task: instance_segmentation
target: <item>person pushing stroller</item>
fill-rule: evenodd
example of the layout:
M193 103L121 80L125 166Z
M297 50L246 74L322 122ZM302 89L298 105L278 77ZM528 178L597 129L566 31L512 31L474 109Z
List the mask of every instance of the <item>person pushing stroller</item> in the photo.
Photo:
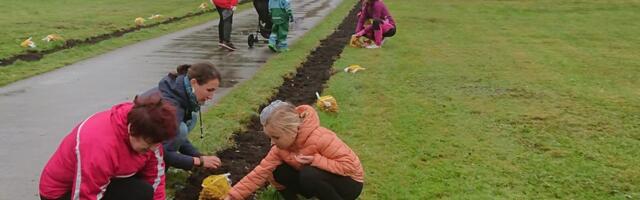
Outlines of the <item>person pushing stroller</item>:
M289 28L289 22L293 22L293 17L292 10L290 5L289 0L269 0L269 10L273 24L272 27L268 46L272 51L277 52L284 52L288 51L287 37Z

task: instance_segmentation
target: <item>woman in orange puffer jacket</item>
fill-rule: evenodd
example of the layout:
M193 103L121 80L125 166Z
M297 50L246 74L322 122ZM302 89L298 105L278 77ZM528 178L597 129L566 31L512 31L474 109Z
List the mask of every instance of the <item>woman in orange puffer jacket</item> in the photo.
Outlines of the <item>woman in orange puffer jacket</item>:
M260 118L265 132L271 139L273 146L265 158L261 161L259 165L233 187L226 199L245 199L264 184L267 180L271 182L285 199L297 199L297 193L309 198L314 197L334 200L343 199L356 199L362 191L364 179L364 170L357 155L342 141L331 130L321 127L318 115L311 106L305 105L296 107L291 104L277 100L262 110Z

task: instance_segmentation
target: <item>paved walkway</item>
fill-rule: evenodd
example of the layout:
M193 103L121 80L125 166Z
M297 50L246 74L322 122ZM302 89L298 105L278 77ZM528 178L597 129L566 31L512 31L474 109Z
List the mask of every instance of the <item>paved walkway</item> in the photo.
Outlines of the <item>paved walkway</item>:
M156 85L161 78L180 64L209 61L213 63L222 71L224 82L213 103L232 89L234 85L252 77L258 68L272 55L264 43L257 44L253 49L249 49L247 43L247 35L257 30L257 15L254 9L235 14L234 19L232 40L239 50L232 52L217 48L217 19L205 24L121 48L105 54L79 62L61 69L14 83L0 88L0 159L0 200L8 199L37 199L39 175L44 165L63 137L78 123L86 117L95 112L106 109L114 104L131 99L136 95ZM296 21L291 27L290 42L294 41L317 23L339 4L342 0L291 0Z

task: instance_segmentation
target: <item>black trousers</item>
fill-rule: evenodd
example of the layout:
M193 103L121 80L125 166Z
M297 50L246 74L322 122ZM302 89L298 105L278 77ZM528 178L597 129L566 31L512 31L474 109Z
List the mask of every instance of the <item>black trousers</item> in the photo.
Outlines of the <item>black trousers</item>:
M275 169L273 173L275 181L283 185L287 188L278 192L287 200L297 199L297 194L300 194L307 198L316 197L322 200L339 200L343 199L352 200L356 199L360 194L363 188L363 184L352 179L350 177L337 175L311 166L305 166L299 171L286 164L282 164Z
M391 29L390 29L386 32L383 33L383 37L390 37L394 36L396 32L396 28L395 27ZM380 25L382 22L381 20L377 19L376 18L373 22L373 26L374 30L376 30L380 29Z
M103 196L102 200L153 200L154 191L152 185L138 177L129 177L131 178L112 179L107 188ZM71 200L71 191L62 197L57 199L47 199L41 196L41 200Z
M219 14L219 26L218 24L219 40L221 42L230 42L231 40L231 31L232 27L233 11L230 9L226 9L219 7L216 6L216 9Z

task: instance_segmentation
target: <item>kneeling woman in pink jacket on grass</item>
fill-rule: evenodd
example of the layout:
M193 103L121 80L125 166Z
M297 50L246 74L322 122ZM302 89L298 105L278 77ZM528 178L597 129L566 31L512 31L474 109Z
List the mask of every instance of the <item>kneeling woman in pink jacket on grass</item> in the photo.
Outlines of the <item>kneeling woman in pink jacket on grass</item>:
M136 98L133 103L129 102L116 105L105 111L95 113L75 127L63 140L44 168L40 178L39 192L41 199L80 199L85 200L106 199L129 200L165 200L165 184L164 167L161 142L174 136L177 129L175 109L172 105L164 102L159 94Z
M308 198L315 197L324 200L356 199L360 194L363 188L364 174L363 168L357 155L342 141L331 130L321 127L318 115L311 106L305 105L296 107L289 103L278 101L274 101L261 112L260 120L264 128L265 134L269 136L274 145L260 164L234 186L226 199L245 199L267 181L271 182L285 199L297 199L298 194Z

